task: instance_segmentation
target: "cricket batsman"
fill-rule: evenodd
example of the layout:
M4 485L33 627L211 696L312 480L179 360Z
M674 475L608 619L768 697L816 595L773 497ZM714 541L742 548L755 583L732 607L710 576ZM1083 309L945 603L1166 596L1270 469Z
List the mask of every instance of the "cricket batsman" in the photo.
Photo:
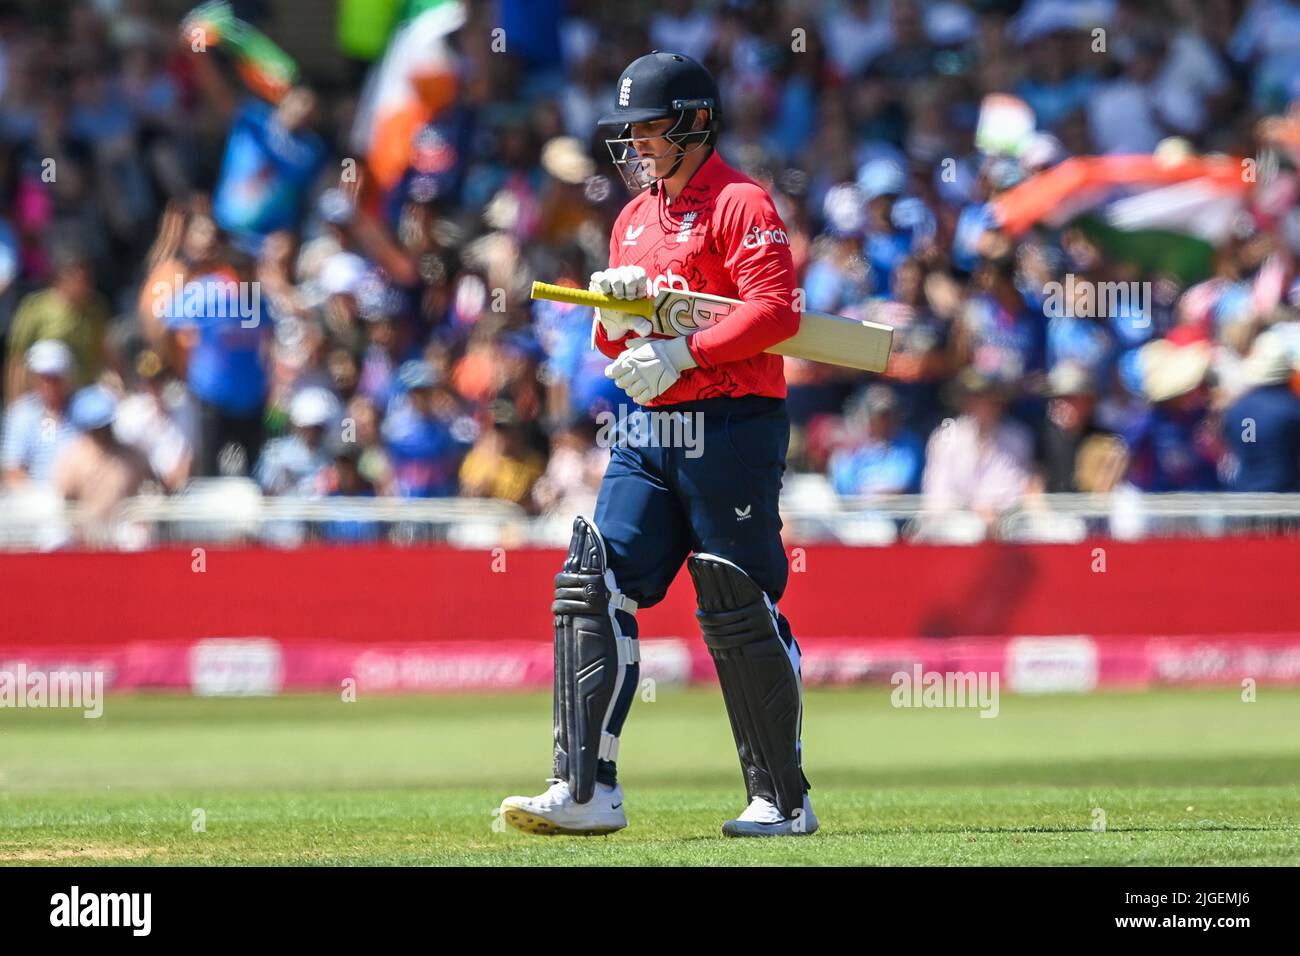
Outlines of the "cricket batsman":
M591 276L590 289L621 299L639 299L669 288L722 295L744 303L719 321L683 337L651 336L647 319L612 309L597 309L593 343L612 361L605 371L634 401L632 416L690 415L701 426L700 447L692 450L615 439L592 521L579 516L555 590L554 755L550 789L537 797L508 796L499 812L513 827L539 834L604 834L627 827L623 792L615 774L619 738L640 678L636 611L660 602L685 561L694 583L703 638L716 667L743 774L749 806L721 828L731 836L804 835L817 830L801 759L802 692L799 647L778 605L789 578L778 505L789 435L782 358L764 351L799 331L793 260L785 227L764 188L728 165L715 149L722 115L717 85L705 67L683 55L654 51L629 65L618 80L616 109L599 121L618 135L605 140L615 164L636 195L620 213L611 236L609 267Z

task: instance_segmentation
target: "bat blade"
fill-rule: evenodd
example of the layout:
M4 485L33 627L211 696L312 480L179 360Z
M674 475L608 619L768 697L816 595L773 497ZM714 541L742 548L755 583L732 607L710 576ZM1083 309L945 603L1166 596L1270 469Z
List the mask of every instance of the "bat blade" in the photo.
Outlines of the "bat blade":
M874 372L883 372L888 364L893 332L892 326L823 313L806 312L801 315L800 328L796 335L773 346L768 351L778 354L828 364Z
M800 329L795 335L769 348L770 353L872 372L883 372L888 362L893 330L888 325L816 312L806 312L801 315ZM595 292L534 281L531 296L535 299L545 299L581 305L617 309L648 317L656 333L672 336L688 335L715 325L741 305L739 301L709 294L672 289L663 290L653 299L623 300Z

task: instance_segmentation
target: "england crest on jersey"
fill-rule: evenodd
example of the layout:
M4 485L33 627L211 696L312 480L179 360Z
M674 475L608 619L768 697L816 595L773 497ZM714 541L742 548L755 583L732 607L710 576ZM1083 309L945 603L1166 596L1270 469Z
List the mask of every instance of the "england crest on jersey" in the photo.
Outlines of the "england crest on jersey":
M684 214L676 236L677 243L686 243L689 239L691 230L698 216L698 211L691 211Z

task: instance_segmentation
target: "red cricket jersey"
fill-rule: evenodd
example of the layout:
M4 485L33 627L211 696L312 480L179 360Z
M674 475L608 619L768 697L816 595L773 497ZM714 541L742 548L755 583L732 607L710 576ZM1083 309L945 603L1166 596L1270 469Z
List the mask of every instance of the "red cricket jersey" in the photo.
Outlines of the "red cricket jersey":
M795 272L788 235L770 197L759 185L726 163L714 150L691 178L679 196L670 202L664 189L655 196L647 189L631 200L616 219L610 243L609 266L641 265L647 272L651 297L665 288L702 292L739 300L744 303L714 325L691 335L690 350L700 367L686 370L668 390L647 404L653 406L721 396L756 395L786 397L783 359L764 350L798 332L800 315L794 307ZM596 345L606 355L614 359L625 349L627 337L611 342L597 322Z

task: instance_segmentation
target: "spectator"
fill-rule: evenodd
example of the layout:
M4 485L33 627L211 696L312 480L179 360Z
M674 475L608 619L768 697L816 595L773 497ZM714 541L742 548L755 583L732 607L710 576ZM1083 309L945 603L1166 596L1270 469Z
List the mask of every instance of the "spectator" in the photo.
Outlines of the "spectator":
M109 539L113 518L117 508L124 500L137 494L151 475L147 459L139 451L116 440L112 426L116 416L117 400L109 390L99 385L91 385L77 392L72 401L69 416L72 424L80 433L63 447L54 465L53 484L64 499L79 505L77 516L81 536L90 543L101 543Z
M328 355L326 361L330 382L330 387L343 403L350 402L357 392L360 371L355 355L344 349L334 349Z
M693 59L703 61L708 57L716 37L717 27L716 14L711 10L694 8L690 0L665 0L660 9L650 17L649 34L651 43L658 49L679 51Z
M321 291L326 297L324 307L325 322L332 340L349 351L358 353L365 349L367 329L362 327L357 294L368 270L367 262L355 253L340 251L325 259L320 270L318 283Z
M197 475L208 477L222 473L222 455L227 446L237 446L243 467L227 461L228 470L249 470L260 453L263 440L263 412L267 391L265 356L271 323L252 283L234 281L229 273L211 273L189 282L167 305L167 328L187 353L187 385L199 404L200 436Z
M997 198L1024 180L1026 171L1022 163L1005 156L997 156L989 159L981 167L975 186L976 196L981 201L966 205L958 216L952 241L952 257L954 266L965 272L973 272L978 267L981 254L996 246L997 219L994 204Z
M152 470L169 492L179 490L190 477L199 430L198 413L194 401L180 382L172 378L156 352L145 349L136 359L134 370L137 381L136 389L118 404L114 429L119 440L145 454Z
M844 420L849 440L831 455L829 466L831 485L839 495L856 496L914 493L919 490L924 450L916 436L900 428L898 401L889 386L874 383L851 401Z
M1015 282L1016 262L1007 249L1000 254L982 262L974 276L976 291L968 300L957 328L957 350L981 375L1012 386L1012 398L1032 395L1036 379L1041 380L1045 360L1044 325L1041 311L1031 306ZM1033 402L1026 410L1030 416L1037 410Z
M324 167L325 145L311 128L317 114L316 93L304 87L294 87L273 107L258 101L245 102L235 116L214 197L214 215L219 226L231 233L247 252L256 252L267 236L279 229L292 228L299 220L306 206L307 189Z
M1294 79L1300 72L1300 9L1293 0L1250 0L1228 46L1228 53L1236 62L1253 64L1253 90L1255 105L1261 109L1277 109L1289 98L1294 98Z
M358 462L358 473L382 495L396 495L396 489L391 460L383 446L380 428L380 415L372 402L360 395L355 395L347 405L343 436L361 449Z
M59 340L70 349L74 357L72 384L78 387L93 382L103 366L103 345L109 317L108 306L95 289L90 257L74 243L58 245L51 256L55 276L50 288L28 295L18 306L8 338L9 367L6 378L5 401L13 401L23 390L22 358L34 343L43 340Z
M573 241L585 231L599 228L596 211L586 198L586 185L596 172L596 164L578 139L564 136L551 139L541 148L540 161L549 178L543 189L540 199L540 238L553 245L559 245Z
M113 253L136 257L140 251L138 234L155 210L151 188L141 156L137 149L139 130L131 110L121 94L115 77L97 63L80 64L72 79L71 92L73 107L68 120L68 131L72 138L88 147L98 176L113 183L115 188L95 197L108 231Z
M925 206L917 200L904 198L906 175L902 167L892 159L876 159L865 164L859 174L857 184L867 204L868 216L863 250L872 272L875 291L882 295L890 292L894 268L907 257L922 250L934 231L933 220Z
M894 300L881 304L872 317L895 328L891 352L885 375L890 381L898 398L901 423L914 434L928 434L943 416L942 391L952 372L952 322L939 315L931 305L927 285L933 286L919 260L910 258L901 262L894 272Z
M939 512L957 510L973 511L989 526L1002 513L1015 507L1031 485L1032 440L1027 428L1006 416L1008 393L1004 384L973 369L965 369L956 380L963 413L954 420L945 421L932 434L927 446L922 488L925 510Z
M1265 332L1257 337L1245 364L1245 374L1248 390L1225 411L1223 417L1223 437L1232 459L1229 486L1232 490L1247 492L1290 493L1300 492L1300 399L1292 388L1294 372L1292 359L1281 337L1276 332Z
M1214 491L1219 489L1218 465L1223 451L1221 440L1209 416L1206 377L1209 371L1210 348L1202 342L1179 346L1162 338L1143 347L1140 354L1145 395L1152 407L1124 435L1131 460L1129 481L1140 490L1149 492Z
M919 81L934 72L934 49L924 28L923 16L925 12L918 0L894 0L890 5L890 47L872 65L871 70L899 84Z
M1089 73L1075 68L1075 50L1085 41L1076 31L1056 30L1023 46L1027 59L1026 77L1017 85L1017 92L1033 109L1040 126L1045 129L1054 129L1071 113L1087 104L1088 98L1095 90L1096 78Z
M290 87L274 104L252 96L239 104L225 85L211 57L198 52L190 58L200 86L230 125L219 178L214 191L213 211L217 224L230 234L245 253L256 254L265 238L276 230L295 227L305 211L308 189L324 167L327 147L313 129L318 109L317 95L302 84Z
M873 289L874 277L863 253L867 224L867 207L864 193L855 183L840 183L828 189L822 204L825 233L813 242L803 287L806 295L806 310L833 313L863 313ZM792 438L798 445L806 431L814 433L808 443L814 443L818 426L826 417L836 417L857 381L840 368L791 358L786 364L787 402L793 427Z
M1095 381L1107 378L1117 356L1118 346L1105 317L1097 314L1104 311L1081 300L1084 295L1097 287L1097 283L1089 278L1072 285L1076 300L1072 303L1064 303L1047 319L1046 336L1046 358L1051 368L1067 362L1085 369Z
M364 450L356 443L343 440L336 436L327 443L334 463L318 474L316 493L333 498L371 498L375 496L375 488L361 473L359 465ZM338 519L324 522L320 526L321 536L327 541L358 543L376 541L381 535L381 526L374 521Z
M407 335L395 316L386 312L365 315L367 336L369 344L365 350L361 365L358 390L382 410L387 410L392 400L399 392L399 384L396 379L396 372L405 360L411 360L412 350L406 339Z
M396 383L402 389L384 423L383 432L384 447L391 461L396 493L404 497L446 497L457 493L457 474L468 442L463 432L453 427L454 419L449 421L448 406L454 409L454 399L449 391L441 386L432 367L426 361L414 360L401 365Z
M460 475L463 495L496 498L520 505L534 514L537 508L532 489L545 470L542 456L526 446L515 409L508 400L499 399L492 405L492 429L484 433L465 458Z
M206 199L196 199L188 209L178 203L170 203L162 214L157 235L145 263L149 273L141 286L137 304L137 313L144 336L153 347L165 350L167 330L166 323L168 301L177 288L183 288L191 278L222 271L224 258L223 237L208 211Z
M871 288L870 277L862 249L867 227L865 194L855 183L834 185L827 193L823 203L823 214L826 224L825 236L814 244L804 284L808 310L837 313L858 303L867 297Z
M859 75L872 60L890 47L892 39L888 20L875 14L873 0L850 0L845 4L836 6L823 22L820 32L827 44L831 62L841 77L846 78Z
M1058 493L1111 490L1107 488L1089 486L1090 480L1080 481L1080 449L1094 445L1113 448L1120 454L1111 467L1112 483L1124 470L1122 446L1117 446L1117 437L1096 422L1096 382L1087 367L1075 362L1066 361L1054 366L1048 376L1048 399L1047 412L1039 437L1045 492ZM1094 440L1106 439L1102 444Z
M355 442L345 441L336 437L328 441L328 447L333 457L333 465L322 472L320 476L321 492L329 496L346 497L375 497L374 485L364 477L359 467L363 449Z
M27 351L26 360L32 388L6 409L0 448L0 469L5 487L16 488L30 482L44 483L50 480L55 459L62 448L77 432L66 416L75 361L72 352L61 340L46 339L36 343Z
M626 394L603 373L609 361L598 351L590 347L593 312L591 308L542 300L535 303L534 312L538 335L547 357L543 367L547 387L547 407L550 417L556 421L565 421L574 416L593 418L603 411L610 411L626 400Z
M291 435L274 439L267 443L255 470L255 478L267 494L314 494L319 490L322 473L334 465L334 457L326 446L326 434L336 429L339 409L334 395L322 387L307 387L298 392L290 402L289 413L293 431Z
M1091 135L1097 152L1122 154L1151 153L1170 130L1165 117L1160 113L1155 80L1164 53L1162 41L1153 34L1143 33L1135 37L1128 37L1116 52L1116 58L1122 65L1122 72L1109 82L1103 84L1088 99L1088 116Z
M565 517L580 513L588 513L594 506L600 483L609 461L609 449L593 443L594 421L586 418L573 419L566 427L558 429L552 438L550 455L545 472L534 487L534 498L540 513Z

